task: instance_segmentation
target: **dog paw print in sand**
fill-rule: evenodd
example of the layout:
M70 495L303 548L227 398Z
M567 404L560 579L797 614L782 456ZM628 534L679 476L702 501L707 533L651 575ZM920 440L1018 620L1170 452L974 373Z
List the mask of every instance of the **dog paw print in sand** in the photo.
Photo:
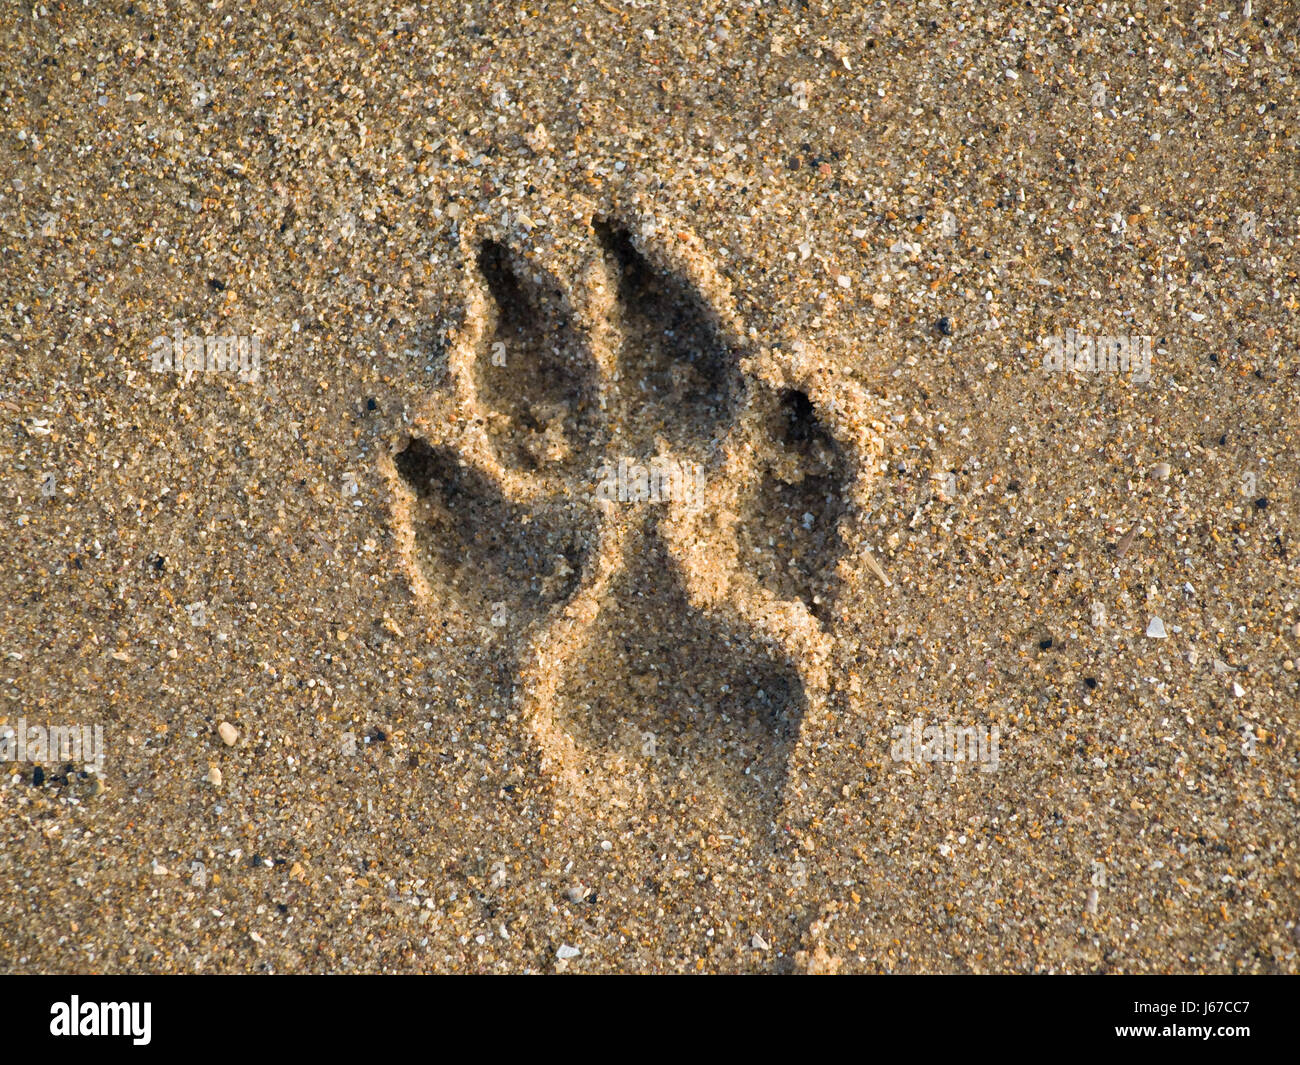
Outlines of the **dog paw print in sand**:
M447 386L428 395L391 462L399 537L417 594L436 616L467 631L486 631L513 665L514 699L543 751L543 768L583 802L684 802L703 814L775 817L790 759L805 722L828 711L834 604L845 530L880 453L858 388L821 370L815 357L774 354L738 322L726 285L690 236L676 230L663 242L645 241L617 221L596 219L551 259L495 240L463 236L467 314L447 353Z

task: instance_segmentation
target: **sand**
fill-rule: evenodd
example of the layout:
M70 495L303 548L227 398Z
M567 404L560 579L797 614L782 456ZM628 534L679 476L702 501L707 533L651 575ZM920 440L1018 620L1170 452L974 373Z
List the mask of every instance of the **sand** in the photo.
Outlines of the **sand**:
M0 468L7 500L0 613L0 970L22 972L1297 972L1297 925L1297 516L1296 11L1288 5L996 5L773 3L596 3L580 5L126 5L92 14L36 4L0 27L0 225L3 229ZM52 726L102 730L102 756L40 749Z

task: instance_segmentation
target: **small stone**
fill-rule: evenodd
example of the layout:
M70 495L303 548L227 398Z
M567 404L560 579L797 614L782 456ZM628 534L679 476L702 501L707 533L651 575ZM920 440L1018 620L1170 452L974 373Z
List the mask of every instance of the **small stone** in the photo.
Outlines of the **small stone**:
M759 934L755 933L751 939L751 948L756 950L767 951L771 949L769 943Z
M1234 681L1232 686L1232 690L1235 697L1241 698L1246 694L1245 690L1238 682Z
M238 730L228 722L224 721L218 725L218 733L223 743L227 746L233 746L237 741L239 737Z
M1146 630L1146 636L1152 638L1158 638L1162 639L1167 637L1167 633L1162 619L1158 617L1152 617L1150 620Z
M215 787L221 787L223 780L221 770L215 766L211 766L205 778L206 782Z
M1151 472L1157 478L1161 480L1165 480L1169 478L1171 473L1171 468L1168 462L1160 462L1153 467Z
M547 150L551 144L549 133L544 125L539 123L529 132L525 134L525 140L531 150L539 154Z
M567 898L574 903L581 903L587 897L588 889L579 882L567 888L565 893Z
M558 960L567 961L579 957L581 953L580 949L563 943L558 950L556 955Z
M1088 891L1087 896L1085 910L1090 915L1095 915L1098 911L1099 894L1097 889L1093 888Z

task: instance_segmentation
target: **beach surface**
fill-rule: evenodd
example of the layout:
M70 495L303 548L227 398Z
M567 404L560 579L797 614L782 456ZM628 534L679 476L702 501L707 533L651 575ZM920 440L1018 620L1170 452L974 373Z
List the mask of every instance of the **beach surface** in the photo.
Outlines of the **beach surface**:
M1294 973L1300 970L1300 547L1297 41L1295 5L820 3L168 4L138 0L86 13L58 3L26 5L0 26L0 573L0 970L15 973L491 972Z

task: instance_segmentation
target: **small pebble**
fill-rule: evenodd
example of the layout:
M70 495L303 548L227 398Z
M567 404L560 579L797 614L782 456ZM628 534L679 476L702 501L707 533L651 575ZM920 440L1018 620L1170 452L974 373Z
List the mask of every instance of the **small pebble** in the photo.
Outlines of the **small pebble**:
M217 731L223 743L227 746L233 746L237 741L239 737L238 730L228 722L224 721L219 724Z
M1157 478L1161 480L1165 480L1169 478L1171 473L1171 468L1169 463L1165 462L1161 462L1152 467L1152 474Z
M1146 636L1152 638L1166 638L1167 634L1163 620L1158 617L1152 617L1150 620L1146 630Z
M221 771L218 767L212 766L209 770L205 778L206 782L215 787L221 787L223 780Z
M557 951L556 955L559 960L564 961L570 960L579 957L581 953L580 949L563 943Z

